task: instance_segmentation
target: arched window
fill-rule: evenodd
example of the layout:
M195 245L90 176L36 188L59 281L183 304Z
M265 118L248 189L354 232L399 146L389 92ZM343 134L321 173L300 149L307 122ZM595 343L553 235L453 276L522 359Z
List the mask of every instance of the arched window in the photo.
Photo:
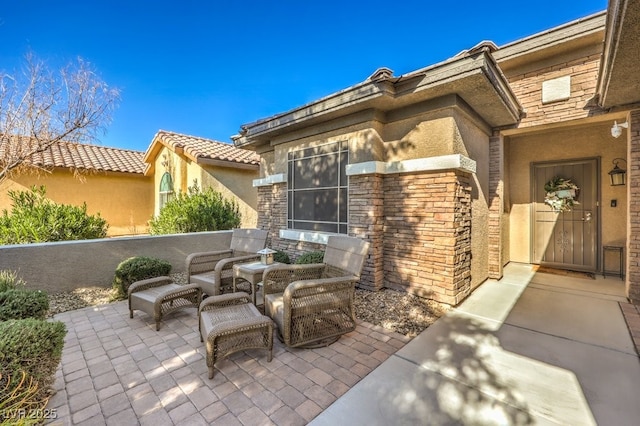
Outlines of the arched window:
M173 181L171 176L169 172L165 172L161 179L159 191L159 209L162 209L165 204L170 201L173 197Z

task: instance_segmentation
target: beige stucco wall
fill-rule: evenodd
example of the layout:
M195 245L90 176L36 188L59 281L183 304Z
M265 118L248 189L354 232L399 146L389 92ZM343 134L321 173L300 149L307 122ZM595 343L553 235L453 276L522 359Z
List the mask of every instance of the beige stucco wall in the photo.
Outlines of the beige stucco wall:
M530 262L531 220L531 162L538 162L598 157L601 161L599 177L600 183L600 205L601 245L618 244L624 243L626 236L626 205L627 201L626 186L611 187L608 173L613 167L612 160L617 157L626 158L626 142L624 138L615 139L610 136L611 123L607 121L600 124L594 124L540 132L528 135L514 136L508 138L509 154L509 181L508 188L510 200L509 235L510 261ZM609 207L612 199L617 199L617 208ZM625 163L620 163L621 168L626 168Z
M287 174L287 157L291 151L339 141L349 141L349 164L371 161L398 161L454 154L462 154L477 161L477 173L472 176L472 287L476 287L488 277L488 218L489 138L486 128L481 128L482 123L477 121L475 116L467 110L450 104L456 100L452 97L443 101L439 98L432 109L429 104L423 104L420 110L413 108L409 110L388 114L386 118L394 118L394 121L384 123L378 120L370 120L355 124L348 124L349 117L334 121L335 128L329 130L325 127L316 131L307 128L273 139L274 151L262 153L261 175L265 176L280 173Z
M186 174L186 170L183 164L183 158L168 148L163 146L160 150L153 161L154 174L153 175L153 186L152 190L154 207L153 212L154 216L158 216L160 208L158 191L159 191L161 179L165 172L169 172L172 176L175 193L183 192L187 193Z
M10 209L11 202L8 196L8 190L26 190L34 186L46 185L46 197L57 203L81 206L86 201L88 214L99 214L109 223L108 236L143 234L148 231L148 221L151 217L153 209L153 195L150 187L151 179L140 175L106 172L95 172L84 175L81 180L75 177L70 171L63 169L57 169L50 173L44 173L37 175L21 175L13 179L0 182L0 209Z
M398 161L410 159L432 157L457 153L465 153L464 144L454 116L451 110L432 112L390 123L386 126L384 134L386 138L385 148L387 161Z
M357 163L369 161L384 161L383 142L379 131L381 124L373 121L340 127L342 123L338 118L334 123L338 128L317 134L307 135L303 131L289 134L284 138L274 140L274 151L262 154L263 160L261 171L262 176L281 173L287 173L287 165L288 153L292 151L336 142L347 141L349 145L349 163Z
M199 179L203 186L209 186L222 193L225 198L233 198L237 201L242 218L241 223L241 227L246 228L254 228L257 224L257 189L253 187L253 180L258 178L258 170L251 170L235 169L210 166L205 166L199 170L201 175Z
M472 215L471 236L472 249L471 272L471 285L474 289L488 278L488 257L489 231L488 227L489 205L489 135L479 128L464 114L457 112L454 114L456 125L456 138L461 146L462 154L476 161L476 172L472 177L472 190L471 197Z
M159 196L158 192L162 175L168 170L173 177L175 193L187 193L189 188L197 181L199 187L211 187L227 198L236 200L242 217L240 226L244 228L255 227L257 223L257 190L252 186L253 180L259 178L259 171L255 170L198 164L181 155L177 154L166 147L162 147L154 161L154 215L159 214ZM162 165L165 160L168 165Z

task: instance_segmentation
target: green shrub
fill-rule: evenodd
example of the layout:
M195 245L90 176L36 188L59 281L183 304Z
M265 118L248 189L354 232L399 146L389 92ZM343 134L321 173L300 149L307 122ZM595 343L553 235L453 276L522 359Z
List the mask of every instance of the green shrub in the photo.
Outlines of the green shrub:
M49 399L40 395L38 383L34 379L24 372L19 373L12 376L5 372L4 375L0 370L0 394L3 396L0 400L0 426L9 425L32 425L44 423L44 410ZM22 413L30 413L27 419Z
M196 182L194 186L190 187L187 195L181 193L174 199L165 204L161 210L159 216L150 220L150 233L155 235L223 230L238 228L241 222L241 216L237 203L233 200L226 199L219 193L210 188L200 191Z
M98 215L94 216L87 213L86 202L82 207L70 205L57 204L45 197L46 191L44 186L37 187L33 186L29 191L8 191L9 197L12 201L12 211L3 210L0 216L0 244L20 244L102 238L106 236L108 226L105 220Z
M54 381L57 367L60 361L66 332L65 324L58 321L52 322L29 318L17 320L0 321L0 364L4 373L16 378L24 372L38 383L40 390L38 395L46 395Z
M289 255L286 252L278 250L274 255L274 261L286 264L290 264L291 262Z
M323 263L324 253L323 251L315 251L313 252L309 252L304 254L300 256L296 259L296 264L304 264Z
M116 298L122 298L126 297L130 285L135 282L141 280L161 276L168 275L172 268L171 264L166 261L160 259L141 256L129 258L121 262L116 269L113 285L118 294Z
M46 293L38 290L16 289L11 289L4 292L0 293L0 321L4 321L12 319L18 319L33 318L44 319L49 308L49 298Z
M24 280L20 279L15 271L5 270L0 270L0 293L8 290L13 289L23 288L26 284Z

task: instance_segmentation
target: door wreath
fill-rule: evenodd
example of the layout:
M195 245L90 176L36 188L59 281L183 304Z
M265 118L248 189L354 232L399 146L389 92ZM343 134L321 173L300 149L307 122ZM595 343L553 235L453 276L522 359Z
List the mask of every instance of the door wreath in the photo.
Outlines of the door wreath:
M559 177L555 177L545 184L544 188L546 192L544 203L550 206L554 212L570 212L573 206L579 204L579 203L576 199L579 193L579 187L573 183L570 179L566 179Z

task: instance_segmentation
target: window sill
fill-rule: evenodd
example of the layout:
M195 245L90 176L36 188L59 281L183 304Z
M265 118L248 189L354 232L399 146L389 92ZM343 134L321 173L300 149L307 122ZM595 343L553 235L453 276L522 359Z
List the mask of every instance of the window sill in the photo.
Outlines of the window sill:
M323 232L305 231L289 229L279 230L279 237L285 239L304 242L314 243L318 244L327 245L328 237L334 235L347 235L345 234L327 233Z

